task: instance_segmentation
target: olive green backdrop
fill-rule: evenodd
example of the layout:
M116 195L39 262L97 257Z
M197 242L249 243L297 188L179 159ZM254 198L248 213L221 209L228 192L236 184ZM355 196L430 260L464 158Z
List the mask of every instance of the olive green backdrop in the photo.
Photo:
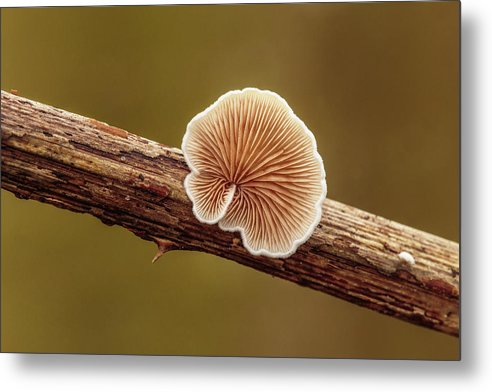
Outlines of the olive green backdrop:
M17 89L20 95L91 117L172 146L180 146L187 122L228 90L252 86L281 94L315 134L327 171L328 197L456 241L459 233L459 2L414 3L320 4L14 9L2 10L2 90ZM234 262L201 253L171 252L152 266L155 244L144 242L123 229L104 225L90 215L79 215L36 202L19 200L2 190L2 334L2 351L97 353L457 359L459 352L459 339L414 326L244 267Z

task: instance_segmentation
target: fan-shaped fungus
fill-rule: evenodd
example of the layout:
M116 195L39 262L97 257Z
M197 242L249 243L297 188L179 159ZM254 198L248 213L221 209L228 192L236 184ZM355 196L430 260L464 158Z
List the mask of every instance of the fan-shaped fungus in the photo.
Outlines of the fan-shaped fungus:
M297 247L309 238L320 220L323 200L326 196L325 173L322 160L318 153L314 136L305 125L293 112L285 100L275 93L254 88L247 88L226 93L207 109L194 117L188 125L182 144L184 155L191 170L184 183L187 194L193 204L193 213L199 221L210 224L218 223L220 228L227 231L240 231L244 247L252 254L273 257L288 257L296 251Z

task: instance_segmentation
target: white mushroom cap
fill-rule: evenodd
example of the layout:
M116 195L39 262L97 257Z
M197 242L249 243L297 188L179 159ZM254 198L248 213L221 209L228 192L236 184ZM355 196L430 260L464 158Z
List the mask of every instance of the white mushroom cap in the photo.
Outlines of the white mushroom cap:
M247 88L228 92L220 97L214 104L194 117L188 125L182 144L184 155L191 172L186 178L184 184L188 196L193 203L193 213L199 221L210 224L219 223L220 228L227 231L240 231L244 247L252 254L273 257L287 257L293 254L299 245L308 240L321 218L322 204L326 196L325 173L322 160L318 153L314 136L305 125L293 112L285 100L275 93L254 88Z

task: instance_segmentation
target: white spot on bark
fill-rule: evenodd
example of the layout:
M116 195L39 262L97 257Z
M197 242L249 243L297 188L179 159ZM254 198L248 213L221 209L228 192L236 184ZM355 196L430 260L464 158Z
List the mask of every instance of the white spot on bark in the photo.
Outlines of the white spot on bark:
M416 262L415 261L414 257L409 253L405 251L399 253L398 257L400 260L405 262L411 265L415 265Z

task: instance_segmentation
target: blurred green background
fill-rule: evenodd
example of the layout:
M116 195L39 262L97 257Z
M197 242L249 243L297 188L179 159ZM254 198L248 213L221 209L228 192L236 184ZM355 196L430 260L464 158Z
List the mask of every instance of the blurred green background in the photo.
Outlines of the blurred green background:
M459 230L459 62L459 2L405 3L250 5L2 9L2 90L17 89L21 95L109 123L171 146L179 146L188 121L228 90L252 86L278 92L315 134L327 174L329 197L423 230L457 241ZM459 339L390 318L312 290L251 270L234 262L201 253L169 252L154 266L150 262L157 249L121 228L105 226L89 215L79 215L36 202L19 200L2 190L2 351L51 352L382 358L455 359L459 356Z

